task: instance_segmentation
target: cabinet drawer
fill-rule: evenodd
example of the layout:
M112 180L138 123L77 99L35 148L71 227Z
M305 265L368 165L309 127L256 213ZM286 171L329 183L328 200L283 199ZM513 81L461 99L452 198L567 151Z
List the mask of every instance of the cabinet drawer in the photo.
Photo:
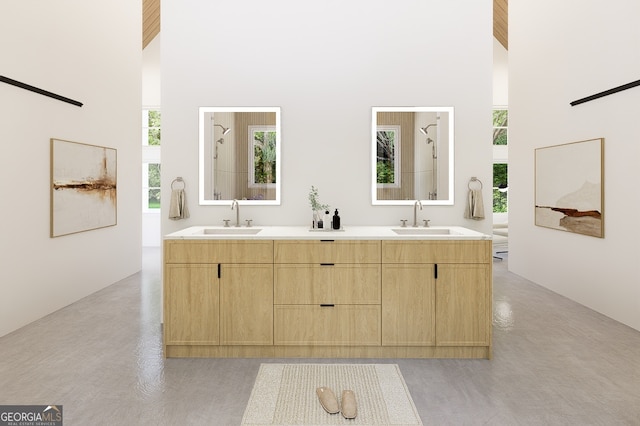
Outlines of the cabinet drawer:
M455 241L396 241L386 240L382 242L382 263L491 263L492 258L491 251L491 240Z
M381 310L380 305L337 305L330 307L322 307L318 305L274 305L274 345L320 345L373 346L380 345L381 339Z
M319 265L280 264L275 266L275 281L274 296L275 304L380 304L381 282L379 264L361 265L346 265L342 264L328 265Z
M164 259L166 263L273 263L273 241L257 240L222 240L210 241L190 240L186 241L176 240L164 240Z
M381 242L364 240L363 241L321 240L287 240L274 242L275 263L380 263L381 256L380 252Z

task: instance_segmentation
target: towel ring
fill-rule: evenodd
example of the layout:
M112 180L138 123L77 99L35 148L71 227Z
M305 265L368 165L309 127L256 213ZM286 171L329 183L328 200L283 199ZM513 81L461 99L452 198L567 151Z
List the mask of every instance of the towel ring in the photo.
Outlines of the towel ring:
M483 189L483 185L481 181L476 177L472 177L469 182L468 185L468 187L471 191L472 187L471 186L473 182L477 182L480 184L480 188L478 189L482 190Z
M186 185L182 177L178 177L174 179L171 184L171 188L172 190L177 189L185 189ZM182 184L182 188L174 188L174 184L176 183L180 183Z

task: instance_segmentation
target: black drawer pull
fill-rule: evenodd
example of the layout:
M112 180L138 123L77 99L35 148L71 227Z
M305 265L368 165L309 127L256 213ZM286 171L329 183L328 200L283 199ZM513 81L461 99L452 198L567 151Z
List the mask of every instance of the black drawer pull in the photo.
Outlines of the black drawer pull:
M336 240L320 240L320 242L333 242Z
M320 304L321 307L333 307L336 305L332 304Z
M333 263L320 263L321 266L335 266L335 264Z

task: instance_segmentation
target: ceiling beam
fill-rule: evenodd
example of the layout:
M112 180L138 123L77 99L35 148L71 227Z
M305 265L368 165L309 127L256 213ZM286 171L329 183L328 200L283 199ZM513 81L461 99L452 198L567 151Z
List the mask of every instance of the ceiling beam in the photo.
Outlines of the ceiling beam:
M504 48L508 50L508 0L493 0L493 34L496 39L501 43Z
M143 12L142 35L142 48L144 49L156 36L160 31L160 0L143 0Z

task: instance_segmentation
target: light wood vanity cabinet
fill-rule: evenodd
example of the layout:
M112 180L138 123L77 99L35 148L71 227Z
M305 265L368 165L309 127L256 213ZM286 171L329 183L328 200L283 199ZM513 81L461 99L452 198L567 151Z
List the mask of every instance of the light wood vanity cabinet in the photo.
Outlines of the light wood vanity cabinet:
M273 345L273 264L221 264L220 300L220 345Z
M219 344L220 302L219 291L220 285L217 273L217 267L204 264L166 264L164 268L164 339L165 345L211 344L215 345Z
M164 242L164 323L165 355L170 356L179 356L197 353L196 349L187 346L216 345L273 345L273 241L213 241L169 240Z
M491 335L492 261L490 240L432 240L408 239L370 240L205 240L169 240L164 241L164 333L165 355L169 357L328 357L433 358L491 358Z
M380 345L381 316L380 267L380 241L338 241L328 240L314 241L304 240L298 241L284 240L274 242L274 344L295 346L338 345L357 346Z
M486 295L491 295L491 276L490 265L474 264L438 264L438 277L436 281L436 346L489 346L491 335L491 298Z
M435 289L434 266L425 264L382 264L382 346L435 346Z
M490 357L491 333L491 299L492 295L491 242L483 240L463 241L382 241L383 346L402 346L475 347L486 350L486 357Z

